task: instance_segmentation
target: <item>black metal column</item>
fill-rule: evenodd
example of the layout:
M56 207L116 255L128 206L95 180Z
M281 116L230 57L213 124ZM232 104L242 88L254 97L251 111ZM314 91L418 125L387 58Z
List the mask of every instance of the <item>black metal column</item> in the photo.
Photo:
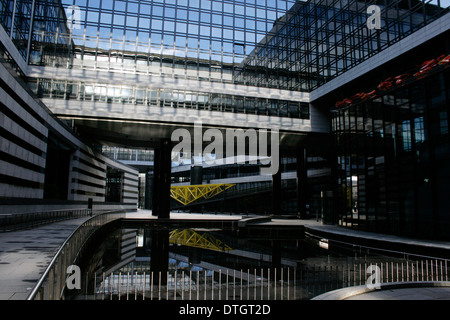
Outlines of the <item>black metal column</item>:
M274 269L281 268L281 253L282 249L281 242L280 240L272 240L272 268Z
M166 139L167 140L162 140L160 146L155 149L154 170L154 174L152 203L153 207L152 212L152 216L157 216L161 219L170 219L170 198L171 176L171 153L172 149L170 140Z
M306 218L307 210L307 200L308 202L307 196L308 188L307 179L308 181L307 174L307 162L306 149L303 147L299 147L297 150L297 205L298 213L299 217L303 219Z
M282 211L282 207L281 205L282 201L281 178L281 161L280 164L280 168L276 174L272 175L272 211L273 215L281 215Z
M151 197L152 195L152 215L155 216L159 216L159 206L160 202L159 201L160 197L159 195L161 182L160 184L161 174L161 148L155 148L154 151L154 164L153 179L152 184L153 182Z
M153 172L148 172L146 173L145 182L145 191L144 208L148 210L152 209L153 190L153 186L154 180Z
M203 179L203 168L200 164L200 166L192 166L191 169L190 175L191 183L189 184L194 185L202 185Z

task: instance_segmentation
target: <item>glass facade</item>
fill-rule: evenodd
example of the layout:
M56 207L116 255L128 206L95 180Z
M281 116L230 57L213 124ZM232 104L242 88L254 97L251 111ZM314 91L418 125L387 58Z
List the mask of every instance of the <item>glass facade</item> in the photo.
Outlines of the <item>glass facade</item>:
M147 74L156 74L171 77L182 77L190 79L227 82L233 82L233 73L246 56L250 53L272 28L273 23L287 11L296 2L292 0L282 1L271 0L263 3L253 0L216 1L204 0L150 0L146 1L92 0L62 0L63 8L73 7L79 10L79 23L74 28L71 39L73 43L75 56L72 68L95 68L113 70L140 72ZM48 60L37 54L31 63L46 64ZM67 34L58 34L58 30L53 30L54 42L59 37L67 37Z
M1 1L1 23L9 34L14 30L12 38L22 42L16 45L30 65L85 70L151 75L182 79L235 84L234 75L238 73L245 58L270 31L276 20L283 16L296 1L268 1L263 4L254 0L229 1L189 0L128 1L92 0L34 1L17 1ZM234 94L219 94L163 88L148 86L113 85L47 79L31 79L30 85L38 96L42 98L133 104L274 116L305 119L309 119L309 104L296 101L243 96ZM15 35L19 28L11 26L11 19L21 21L24 36Z
M339 75L448 12L448 0L406 1L385 0L372 2L333 0L308 1L280 0L259 1L253 0L152 0L144 1L94 0L12 1L0 0L1 23L30 65L150 75L173 78L246 85L300 91L311 91ZM91 83L37 79L31 84L40 97L59 99L91 100L109 103L131 103L168 107L243 113L305 119L310 117L308 104L276 99L263 99L227 94L206 94L201 92L127 86L109 86L103 83ZM368 17L367 6L375 4L381 8L381 30L368 30L366 23Z
M299 1L290 9L288 13L277 21L273 29L246 59L243 64L240 73L236 75L236 82L252 85L302 91L311 91L331 80L392 45L420 28L449 12L450 2L445 0L419 1L402 1L392 0L370 1L317 0L313 1ZM369 29L366 22L370 16L367 12L369 5L376 5L381 9L380 29Z
M450 140L449 129L450 95L450 69L447 64L436 65L426 76L414 70L405 82L394 82L386 91L383 87L387 81L380 84L375 97L356 101L344 107L339 103L334 113L332 125L336 141L338 172L338 187L344 202L338 220L340 225L367 230L414 236L448 238L448 229L450 225L450 214L448 208L448 196L450 189Z
M0 17L1 23L5 30L10 36L23 58L27 58L27 52L31 28L32 2L31 0L18 1L4 0L0 0Z

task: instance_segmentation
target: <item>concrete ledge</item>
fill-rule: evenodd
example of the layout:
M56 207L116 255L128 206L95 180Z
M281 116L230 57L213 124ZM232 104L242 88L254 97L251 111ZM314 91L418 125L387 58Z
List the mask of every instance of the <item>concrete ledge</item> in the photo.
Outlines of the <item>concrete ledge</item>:
M362 294L376 292L382 290L405 289L425 288L440 287L450 287L450 282L430 282L404 282L384 283L380 284L381 289L370 289L365 285L361 286L357 286L334 290L315 297L310 300L344 300Z
M244 218L238 221L238 227L245 227L249 224L254 223L266 222L270 222L272 220L271 217L263 216L255 216L257 217L252 217Z

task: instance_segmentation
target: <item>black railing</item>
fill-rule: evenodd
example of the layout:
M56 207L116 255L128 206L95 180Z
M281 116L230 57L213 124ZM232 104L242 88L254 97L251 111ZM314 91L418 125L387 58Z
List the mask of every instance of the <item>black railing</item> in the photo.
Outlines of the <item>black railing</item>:
M379 260L352 264L320 265L279 268L260 268L233 270L232 269L195 271L191 270L172 270L164 272L118 270L115 272L86 275L86 281L77 299L90 300L267 300L308 300L325 293L335 290L351 287L365 286L376 289L385 284L396 285L410 284L419 286L428 283L439 283L450 286L448 279L448 260L405 260Z

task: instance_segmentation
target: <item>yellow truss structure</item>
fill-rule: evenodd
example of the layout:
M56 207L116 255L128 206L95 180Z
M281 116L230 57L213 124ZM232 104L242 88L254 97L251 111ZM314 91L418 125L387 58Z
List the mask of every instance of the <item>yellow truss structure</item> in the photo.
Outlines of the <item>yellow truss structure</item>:
M182 204L187 205L196 201L202 198L209 199L236 185L234 184L211 184L207 185L199 185L177 186L171 186L171 197Z
M217 251L228 251L232 250L232 248L214 237L207 233L200 234L192 229L188 229L180 230L177 229L170 232L169 237L170 243L175 244L188 246Z

